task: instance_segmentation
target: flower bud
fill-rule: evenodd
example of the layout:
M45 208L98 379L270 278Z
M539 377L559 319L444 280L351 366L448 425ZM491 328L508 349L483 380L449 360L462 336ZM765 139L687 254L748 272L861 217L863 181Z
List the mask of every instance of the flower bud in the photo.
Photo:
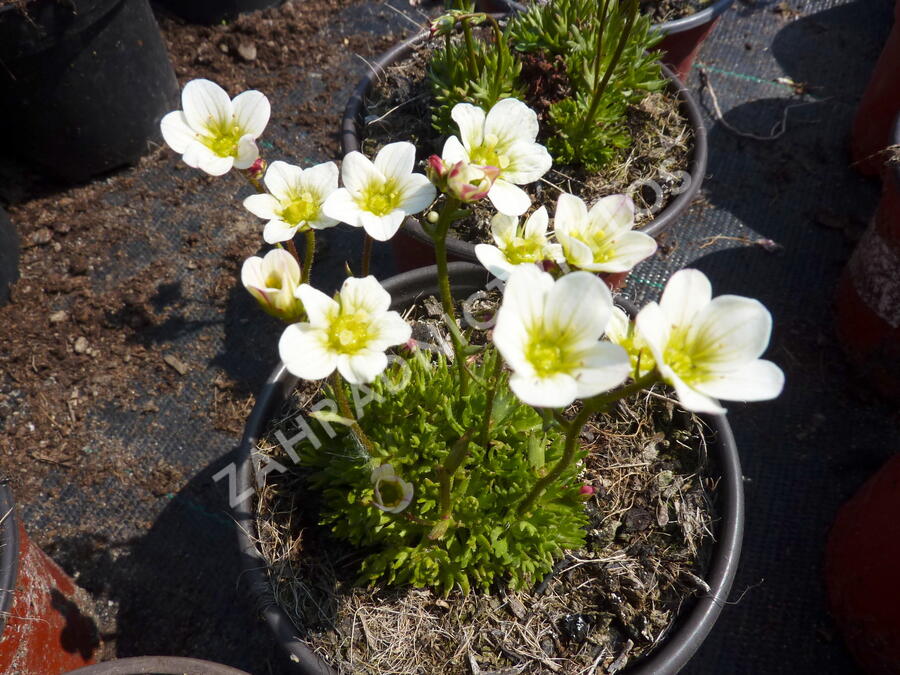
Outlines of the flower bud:
M446 174L447 192L465 203L471 203L485 198L499 175L500 171L498 167L469 164L461 161L453 165Z
M429 37L432 38L439 36L447 35L453 32L458 18L458 12L452 11L442 15L431 22L429 32Z
M268 166L266 160L259 156L246 171L250 178L256 180L262 180L264 177Z
M254 256L244 262L241 274L242 283L267 313L289 323L303 319L305 314L302 302L295 297L295 291L300 284L301 278L300 266L291 254L279 247L268 252L264 258Z

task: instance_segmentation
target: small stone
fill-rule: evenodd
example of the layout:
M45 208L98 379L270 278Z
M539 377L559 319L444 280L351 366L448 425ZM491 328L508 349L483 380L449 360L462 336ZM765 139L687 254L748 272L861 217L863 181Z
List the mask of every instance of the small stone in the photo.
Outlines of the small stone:
M81 336L76 339L74 346L74 350L76 354L83 354L87 352L89 345L88 340L83 336Z
M229 48L227 44L223 42L219 44L219 48L221 52L226 54L229 52Z
M46 245L52 240L52 233L49 228L43 227L32 234L31 241L32 245Z
M182 376L188 373L190 369L189 366L174 355L170 354L166 354L163 358L166 364L171 367Z
M59 323L67 320L68 316L67 312L64 310L60 310L49 315L49 321L52 323Z
M254 61L257 57L257 48L253 42L242 42L237 46L237 51L240 57L247 62Z

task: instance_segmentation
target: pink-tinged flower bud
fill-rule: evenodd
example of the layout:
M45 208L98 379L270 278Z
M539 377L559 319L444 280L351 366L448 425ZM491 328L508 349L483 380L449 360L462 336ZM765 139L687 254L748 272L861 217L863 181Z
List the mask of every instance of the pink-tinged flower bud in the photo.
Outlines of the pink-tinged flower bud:
M457 20L457 13L451 12L439 17L431 22L429 32L429 37L432 38L452 33L455 27Z
M501 169L491 166L480 166L460 161L452 166L446 176L447 189L448 193L466 203L471 203L485 198L499 175Z
M595 494L595 489L591 486L586 484L581 486L579 490L579 494L585 497L589 497Z
M247 172L251 178L258 180L262 180L266 172L267 166L267 162L262 157L258 157L247 170Z
M438 155L434 154L427 159L426 173L431 181L440 188L448 170L447 166L441 158Z

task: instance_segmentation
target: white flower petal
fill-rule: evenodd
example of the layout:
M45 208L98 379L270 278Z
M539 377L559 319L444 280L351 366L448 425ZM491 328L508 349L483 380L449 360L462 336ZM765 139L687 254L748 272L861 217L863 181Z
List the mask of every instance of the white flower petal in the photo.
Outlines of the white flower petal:
M262 135L269 120L271 111L270 103L266 96L255 90L246 90L232 100L234 120L244 134L250 134L254 139Z
M554 230L558 233L562 233L567 235L574 230L580 229L586 225L588 216L588 211L585 202L578 197L568 193L564 193L559 196L557 203L554 220Z
M244 261L241 272L241 281L245 288L261 288L265 286L265 280L262 271L262 258L256 256L252 256Z
M737 370L715 374L710 379L695 383L695 389L712 398L739 401L757 401L773 399L781 393L784 385L784 373L779 367L770 361L759 359L744 365Z
M352 151L343 158L341 170L341 177L345 188L355 195L362 193L372 182L378 185L384 184L385 177L366 156L357 151Z
M303 174L303 170L299 167L283 161L274 161L268 167L264 179L264 184L273 197L276 202L288 201L291 199L294 187L298 185Z
M690 269L682 269L672 275L665 287L659 304L669 323L673 326L687 326L699 311L709 304L712 298L712 288L708 279L700 270Z
M475 247L475 255L479 262L494 276L504 281L508 279L513 267L500 249L495 246L484 244L477 244Z
M565 258L572 266L583 269L592 270L593 266L593 252L591 248L579 239L567 235L560 231L556 231L556 237L559 241L562 247Z
M388 364L387 358L384 352L371 350L361 350L351 355L341 354L337 356L337 367L342 376L351 384L363 384L372 382L376 377L384 371Z
M546 330L564 340L577 344L588 343L598 340L603 333L608 322L612 307L612 296L606 284L593 274L578 271L565 275L554 284L547 294L543 316L543 322Z
M302 303L309 319L309 323L316 328L324 330L330 325L332 318L339 313L339 306L336 301L308 284L302 284L296 290L295 295Z
M594 271L611 273L626 272L632 270L638 263L654 254L657 248L657 243L652 237L644 233L633 231L628 231L619 235L617 240L612 243L614 250L614 255L604 262L599 262L585 268Z
M523 233L526 238L533 238L544 237L547 232L549 224L549 219L546 207L542 205L529 216L524 225Z
M265 279L272 275L274 275L280 279L280 284L283 289L286 287L291 295L299 284L301 276L301 271L298 263L291 253L283 249L277 248L268 252L264 258L261 271Z
M200 144L203 150L197 152L196 157L196 167L213 176L219 176L228 173L235 164L234 157L220 157L204 146ZM189 153L196 148L196 144L192 144L188 149L184 156L185 162L191 165L187 158Z
M660 305L654 302L650 302L639 311L635 320L635 331L649 348L656 362L662 364L662 355L669 340L671 327L667 318Z
M396 311L386 312L386 313L376 321L374 326L376 334L372 339L371 348L381 350L387 349L389 347L406 343L411 337L411 327Z
M469 163L469 154L460 141L456 136L450 136L446 140L442 150L441 157L445 164L452 165L461 161Z
M535 143L523 141L518 141L506 150L506 155L509 161L509 166L503 169L502 176L507 180L513 183L522 185L534 182L541 178L551 167L553 162L552 157L543 145Z
M557 373L549 377L543 378L533 375L529 376L514 372L510 378L509 385L518 398L525 403L536 407L553 408L564 408L571 404L577 396L577 385L575 379L570 375L563 373Z
M403 196L398 208L408 214L416 214L422 212L433 202L437 195L436 188L425 175L413 173L402 179L399 188Z
M494 183L488 193L488 197L496 209L502 213L514 216L521 216L531 205L531 199L525 191L509 182L498 178Z
M405 212L401 210L395 210L390 213L383 216L378 216L365 210L360 210L358 217L360 222L368 235L377 241L388 241L394 236L401 226L406 216Z
M160 124L161 132L166 143L176 152L182 154L186 149L196 138L197 134L188 124L187 119L182 111L178 110L169 113L164 116Z
M634 216L635 210L633 201L627 195L618 194L601 198L591 207L588 213L588 221L609 235L633 229L634 224Z
M772 325L771 313L755 299L730 295L724 295L715 298L696 315L687 338L694 358L702 358L704 366L714 369L735 367L747 363L760 356L768 346Z
M493 135L500 139L500 145L508 146L518 141L532 142L536 139L539 129L537 114L523 102L513 98L507 98L496 103L487 114L483 124L485 136Z
M239 140L237 146L237 155L233 160L234 167L238 169L246 169L253 165L259 156L259 150L252 136L248 135L244 135Z
M289 371L296 376L306 380L317 380L325 378L335 370L338 360L335 354L325 348L327 339L323 331L306 323L296 323L288 326L283 333L279 341L279 356Z
M319 198L323 200L338 188L339 170L334 162L329 161L311 167L303 171L301 183L319 195Z
M277 244L292 240L300 226L292 226L279 219L272 219L264 226L263 238L266 243L271 244Z
M700 392L686 384L681 378L667 367L663 366L660 370L665 380L674 387L680 403L687 411L702 413L721 414L727 412L724 408L718 404L716 400Z
M460 130L460 138L464 147L468 150L481 145L483 141L483 137L485 118L485 112L480 108L468 103L457 103L451 111L451 117L457 124Z
M497 245L505 247L511 243L515 237L518 224L518 217L511 216L498 212L491 218L491 233L493 238Z
M340 188L330 194L323 204L322 211L327 217L354 227L362 227L360 219L361 210L349 192L346 188Z
M276 198L269 194L255 194L247 197L243 202L243 206L249 211L256 216L265 219L272 219L278 217L277 211L280 209L280 203Z
M621 384L626 380L631 370L630 359L626 351L621 346L608 342L602 341L595 344L584 354L581 368L575 375L577 386L577 396L581 398L593 396L608 391Z
M619 307L613 305L609 321L606 327L605 334L613 343L620 344L624 343L629 338L630 320L627 314Z
M212 136L220 128L228 128L232 125L233 111L232 103L226 92L217 84L205 79L196 79L187 83L182 92L182 107L188 125L196 131L201 132L207 132Z
M361 310L374 315L380 314L388 311L391 301L390 295L372 274L364 278L349 277L343 282L340 292L340 305L345 312L354 312Z
M387 144L379 150L374 161L375 168L387 179L401 180L407 177L413 170L415 163L415 146L407 141Z

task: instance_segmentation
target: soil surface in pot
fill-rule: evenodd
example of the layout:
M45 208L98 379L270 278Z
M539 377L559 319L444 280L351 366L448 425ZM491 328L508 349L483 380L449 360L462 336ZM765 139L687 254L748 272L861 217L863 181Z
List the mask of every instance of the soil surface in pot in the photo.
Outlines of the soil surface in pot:
M273 435L280 429L289 437L296 431L291 420L319 396L313 383L301 383L269 429L259 448L290 469L286 473L270 472L259 499L257 523L261 549L269 564L276 596L312 649L343 673L427 673L466 674L483 671L529 673L614 673L648 651L664 637L683 603L708 589L702 579L710 549L712 497L716 482L707 473L704 427L699 418L681 412L661 388L630 401L609 415L597 416L585 429L581 443L589 451L580 478L597 491L585 504L590 522L585 547L558 560L552 572L528 591L498 590L491 595L455 591L446 597L426 589L355 587L361 556L317 525L316 497L306 487L303 468L293 464ZM420 340L440 334L449 345L449 336L440 322L441 305L434 297L417 306L413 336ZM487 299L470 310L477 316L493 303Z
M641 0L640 5L642 14L650 16L654 23L661 23L687 17L705 9L712 4L714 0Z
M681 177L690 168L693 134L689 123L679 110L677 100L669 91L648 94L638 105L630 107L626 122L633 144L600 172L587 172L580 166L556 165L538 182L522 187L529 192L536 207L542 203L553 213L558 195L563 191L578 195L590 205L603 196L619 193L630 193L639 209L652 207L656 214L673 198L683 183ZM411 55L387 68L370 93L362 149L370 157L384 144L407 139L416 145L419 159L441 154L444 140L431 126L431 96L426 76L426 68L430 52L437 42L428 41L416 47ZM523 63L523 79L530 83L525 102L537 112L540 125L538 142L542 142L553 129L542 120L551 103L567 95L569 88L563 65L549 62L536 55L528 54ZM450 235L473 243L492 243L489 222L495 211L487 200L473 205L474 215L453 224ZM639 211L636 220L638 227L654 217L649 211ZM652 180L662 189L661 198L649 185Z

